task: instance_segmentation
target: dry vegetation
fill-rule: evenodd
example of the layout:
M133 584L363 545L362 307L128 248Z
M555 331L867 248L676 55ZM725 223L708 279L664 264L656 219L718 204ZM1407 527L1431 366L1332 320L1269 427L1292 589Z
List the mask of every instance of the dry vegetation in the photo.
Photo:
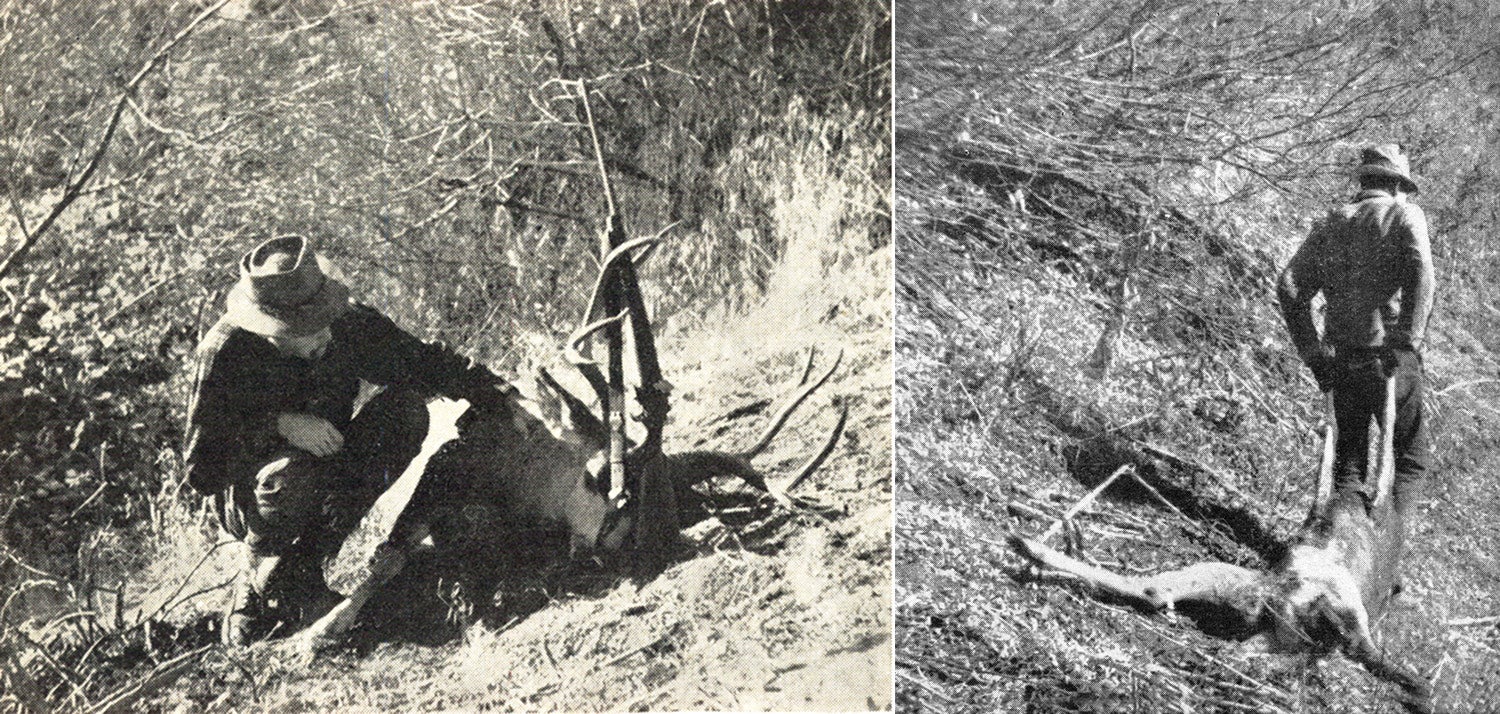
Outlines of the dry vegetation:
M1003 544L1006 532L1040 533L1119 466L1134 468L1062 532L1098 563L1133 573L1210 559L1263 567L1273 562L1311 503L1319 403L1275 312L1272 280L1315 216L1350 190L1346 171L1364 142L1399 140L1414 157L1434 240L1441 289L1426 356L1437 463L1409 550L1404 592L1378 629L1383 647L1402 654L1434 682L1439 712L1500 709L1500 569L1493 497L1500 416L1492 407L1500 374L1495 189L1500 189L1494 9L1489 3L1078 2L932 2L904 8L897 26L897 706L940 711L1071 711L1294 712L1399 711L1391 688L1338 656L1320 661L1250 652L1179 622L1097 601L1069 584L1035 579Z
M403 1L37 2L0 2L0 188L7 213L0 250L0 619L0 709L476 708L875 708L889 706L890 405L889 8L880 2L758 3L667 2L413 3ZM654 580L633 582L606 568L548 568L557 551L543 548L493 592L463 591L438 563L420 567L348 649L310 663L268 644L233 654L208 644L235 550L178 473L186 355L214 318L235 257L266 232L306 232L343 268L356 293L423 337L438 338L510 375L551 359L584 306L603 212L598 182L573 114L576 91L564 78L586 78L629 232L639 236L676 223L643 277L676 401L667 449L735 448L756 432L770 396L796 374L807 348L846 349L845 367L818 404L847 403L851 425L828 465L799 491L818 507L789 514L723 484L709 485L709 502L724 508L690 532L679 561ZM826 418L799 422L763 465L774 479L807 453Z

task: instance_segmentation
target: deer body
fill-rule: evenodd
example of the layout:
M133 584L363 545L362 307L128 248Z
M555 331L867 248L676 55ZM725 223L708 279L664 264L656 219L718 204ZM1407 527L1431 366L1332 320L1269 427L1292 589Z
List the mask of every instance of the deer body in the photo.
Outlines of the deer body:
M1427 711L1430 693L1424 680L1409 669L1387 657L1375 644L1370 626L1382 616L1392 597L1403 551L1404 527L1392 504L1391 415L1393 411L1393 387L1387 383L1387 418L1382 424L1382 451L1373 499L1358 491L1332 492L1331 449L1326 449L1316 498L1308 518L1283 559L1268 571L1217 562L1200 563L1148 576L1123 576L1062 554L1034 540L1012 535L1009 544L1019 553L1038 565L1072 574L1102 592L1155 611L1188 604L1213 610L1219 621L1239 622L1241 638L1259 638L1275 652L1323 655L1339 649L1377 676L1395 682L1407 694L1404 702L1411 711ZM1324 434L1328 444L1336 436L1330 431Z
M331 642L353 625L361 608L384 583L401 571L409 554L430 530L468 505L490 506L507 526L567 530L575 551L617 554L630 549L639 563L660 563L678 529L676 494L703 480L721 475L736 476L787 504L791 501L752 467L749 461L768 445L794 409L830 378L841 360L836 360L820 377L791 397L753 448L743 453L695 452L673 455L658 452L639 455L631 480L632 508L617 510L608 495L609 482L601 476L608 452L603 430L579 401L544 374L539 383L555 393L527 400L512 388L505 414L475 414L461 401L429 407L433 417L428 438L401 478L419 478L418 486L385 543L378 547L368 574L335 608L297 636L308 650ZM847 417L845 409L818 452L811 456L791 485L821 465L840 436Z

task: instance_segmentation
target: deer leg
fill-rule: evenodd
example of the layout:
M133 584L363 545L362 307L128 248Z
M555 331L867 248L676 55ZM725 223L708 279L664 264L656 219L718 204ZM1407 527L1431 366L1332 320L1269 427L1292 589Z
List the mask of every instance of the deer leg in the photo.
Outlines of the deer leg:
M1333 391L1325 394L1325 424L1323 430L1323 446L1314 504L1310 513L1315 514L1324 512L1333 490L1337 443L1337 427Z
M1079 561L1031 539L1010 535L1009 544L1019 553L1036 564L1076 576L1101 591L1152 610L1169 609L1182 602L1197 602L1213 606L1238 608L1251 598L1245 597L1261 584L1263 576L1257 572L1233 565L1215 562L1201 563L1149 576L1126 576Z
M428 534L426 525L419 525L412 530L409 536L399 541L387 541L376 548L369 567L369 573L351 592L348 597L336 605L326 614L298 635L309 649L318 649L334 642L354 625L359 613L373 595L404 568L409 555Z
M1385 381L1385 394L1384 405L1379 426L1380 436L1380 446L1377 475L1377 486L1373 501L1374 507L1378 508L1386 502L1390 497L1394 482L1394 459L1395 401L1395 376L1388 376Z

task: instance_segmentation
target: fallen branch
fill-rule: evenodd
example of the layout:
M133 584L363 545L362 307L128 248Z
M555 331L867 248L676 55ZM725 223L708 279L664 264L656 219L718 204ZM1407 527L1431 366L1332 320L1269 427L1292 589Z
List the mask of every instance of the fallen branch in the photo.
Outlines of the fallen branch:
M1144 453L1164 460L1177 468L1198 472L1210 477L1226 490L1244 502L1249 503L1253 502L1248 496L1232 483L1228 477L1200 463L1179 456L1159 446L1147 442L1135 441L1137 445Z
M1500 624L1500 615L1490 616L1452 619L1444 622L1444 624L1450 627L1459 627L1478 626L1496 624Z
M1135 467L1131 464L1127 464L1115 470L1112 474L1075 504L1058 519L1038 538L1038 542L1044 542L1059 531L1065 522L1069 522L1080 512L1091 505L1094 500L1121 476L1128 472L1133 473Z
M1020 502L1015 500L1010 500L1006 505L1007 509L1013 516L1029 518L1033 520L1045 522L1056 520L1057 516L1050 515L1039 509Z

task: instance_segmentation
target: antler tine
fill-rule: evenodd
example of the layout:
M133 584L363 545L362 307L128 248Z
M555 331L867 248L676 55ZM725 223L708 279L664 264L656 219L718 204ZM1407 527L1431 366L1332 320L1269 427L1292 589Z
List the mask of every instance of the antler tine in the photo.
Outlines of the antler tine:
M664 227L651 237L651 242L645 246L639 254L635 256L633 263L637 270L641 269L655 253L660 244L660 240L664 237L667 232L679 225L682 221L678 220L671 223Z
M574 364L575 369L583 376L602 403L603 395L608 393L608 383L598 365L593 363L586 363L582 364Z
M630 310L626 309L614 316L583 325L569 337L564 350L564 358L581 373L589 383L601 405L607 403L608 384L599 367L597 362L583 355L580 350L581 344L595 333L612 324L618 323L628 316Z
M554 391L570 410L570 419L574 422L583 438L593 443L601 444L607 441L608 435L606 427L592 412L584 402L557 382L545 367L538 367L538 375L547 387Z
M808 378L812 372L817 352L816 346L809 347L807 358L801 375L798 381L799 386L807 383Z
M841 436L846 424L848 416L848 405L842 405L839 418L829 435L817 453L807 461L792 479L788 481L786 486L779 490L783 493L790 493L803 481L820 467L830 454Z
M580 350L580 345L595 333L611 325L623 321L629 314L628 308L615 315L585 324L573 332L566 341L565 350L565 359L575 366L590 365L598 365L594 360L583 355Z
M766 448L779 432L795 409L809 396L826 382L838 368L844 355L841 348L833 363L815 382L806 385L782 407L754 445L740 454L741 458L752 459Z
M628 255L634 250L645 247L650 248L659 241L659 235L638 238L627 241L611 250L606 256L604 260L591 292L584 316L585 320L594 316L599 308L600 297L612 274L620 267L622 258Z

